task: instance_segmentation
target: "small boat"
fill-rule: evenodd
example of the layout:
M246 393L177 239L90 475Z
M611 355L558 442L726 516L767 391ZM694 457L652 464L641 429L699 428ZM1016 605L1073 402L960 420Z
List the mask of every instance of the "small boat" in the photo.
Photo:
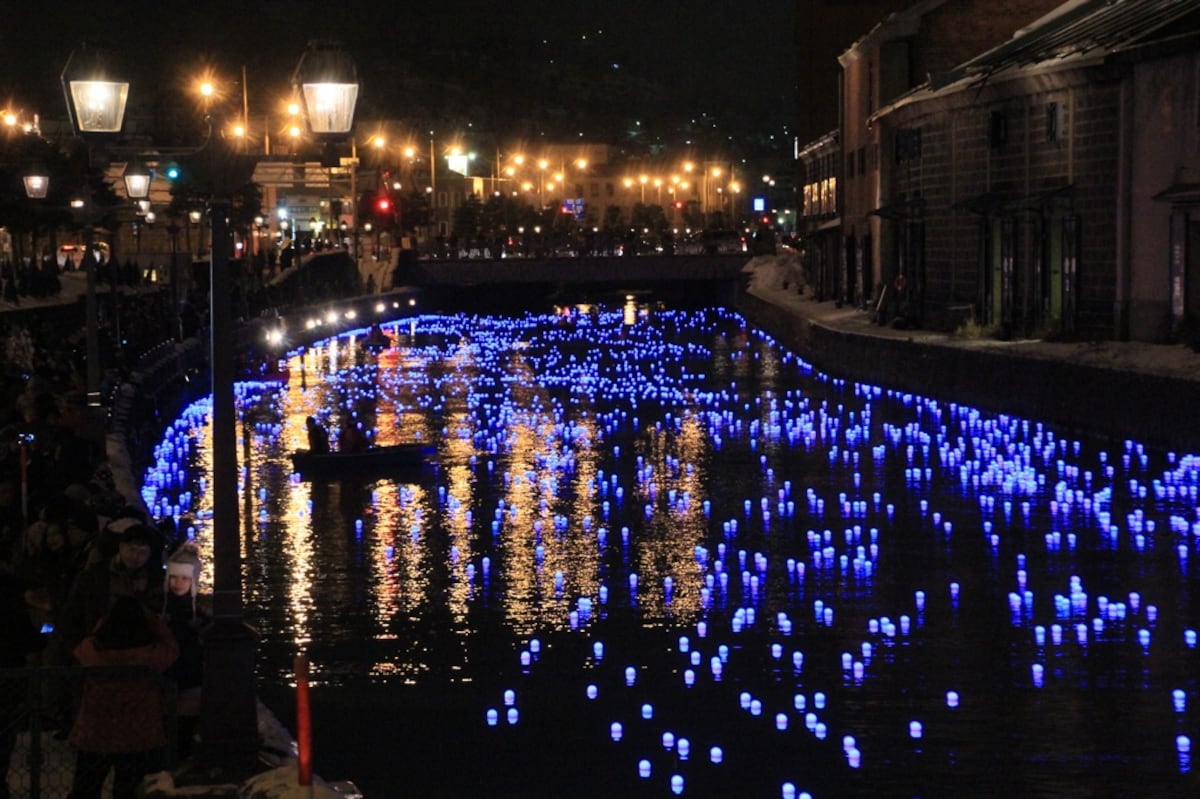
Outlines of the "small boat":
M369 448L355 451L314 454L307 450L297 450L291 454L294 470L305 477L336 477L342 474L385 473L391 471L410 471L430 464L437 448L424 444L410 443Z
M281 358L272 363L265 360L258 362L247 369L249 379L264 382L287 382L291 378L287 358Z

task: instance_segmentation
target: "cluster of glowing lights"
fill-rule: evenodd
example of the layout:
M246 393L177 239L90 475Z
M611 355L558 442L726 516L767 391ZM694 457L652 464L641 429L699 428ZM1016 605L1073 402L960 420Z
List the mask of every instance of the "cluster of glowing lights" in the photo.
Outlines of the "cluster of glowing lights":
M357 530L357 535L397 536L384 557L428 534L429 516L440 514L456 535L449 559L466 605L493 596L494 557L504 551L509 588L536 585L535 624L514 646L513 679L531 686L542 673L547 639L583 637L577 661L554 665L579 674L578 703L595 708L612 745L628 751L629 775L677 796L696 791L696 768L747 769L739 743L721 735L726 726L784 739L800 754L840 745L839 760L825 767L850 779L878 764L885 746L927 756L958 728L954 716L977 714L987 701L970 677L945 666L936 676L948 681L895 697L908 715L892 730L847 712L877 687L891 687L902 667L955 650L964 605L997 602L1012 636L998 635L995 655L1019 675L1009 690L1041 694L1092 689L1117 669L1137 685L1136 693L1173 711L1171 726L1136 731L1173 755L1178 774L1189 774L1196 686L1182 672L1160 674L1162 662L1198 663L1196 619L1175 612L1150 558L1167 551L1173 572L1190 580L1200 537L1200 459L1125 441L1097 450L1031 421L822 375L727 311L637 313L599 308L593 313L512 318L420 316L394 323L393 362L417 365L378 371L372 390L392 396L418 388L408 411L442 421L440 447L444 462L430 497L435 514L409 516L404 530ZM170 430L145 481L144 498L161 515L194 514L198 501L184 468L206 416L200 405ZM312 373L344 395L365 382L366 369L348 357L360 330L314 346L324 365ZM661 632L657 650L631 651L607 636L607 621L629 614ZM746 469L760 493L732 501L702 476L724 457ZM912 550L949 562L946 582L897 586L896 570ZM661 699L690 693L724 697L715 722L700 729ZM510 687L480 715L497 733L534 723ZM776 783L782 797L820 796L799 769ZM1132 585L1115 588L1110 572L1090 572L1096 559L1125 562ZM828 389L828 398L788 387L779 374L803 375ZM474 480L496 485L501 499L490 509L472 502ZM592 559L560 557L557 541L599 553ZM270 401L262 388L242 387L238 406ZM988 581L958 562L966 555L987 564ZM885 471L902 477L900 486L878 479ZM825 471L819 482L798 465ZM434 378L420 364L439 364Z

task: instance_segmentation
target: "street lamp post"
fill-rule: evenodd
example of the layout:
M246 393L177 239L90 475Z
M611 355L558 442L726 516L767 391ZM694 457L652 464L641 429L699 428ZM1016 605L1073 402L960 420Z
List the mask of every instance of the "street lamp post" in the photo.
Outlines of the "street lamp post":
M238 778L251 774L256 766L258 745L256 695L254 674L257 633L244 622L241 579L240 526L237 491L236 411L234 401L235 359L230 356L233 346L227 222L229 199L214 196L209 202L210 228L213 238L210 265L210 354L212 391L213 525L213 621L204 634L204 683L201 694L200 744L197 763L202 773L228 775Z
M61 81L73 129L84 141L87 148L89 169L93 158L92 137L118 134L122 127L130 83L119 76L119 71L110 52L85 43L70 55L61 75ZM88 218L85 249L82 262L86 270L85 322L86 326L86 390L88 408L97 409L101 406L100 386L99 318L96 294L96 264L93 255L95 227Z
M209 201L209 226L212 238L210 269L212 384L214 589L213 594L213 622L205 636L205 684L202 696L200 767L208 772L249 773L256 766L258 745L254 676L256 634L243 620L237 474L236 410L234 403L234 358L219 356L232 352L231 281L229 271L230 245L228 231L229 197L215 194ZM358 87L355 67L343 52L314 43L301 59L292 78L314 135L331 140L350 131Z
M261 214L254 217L254 229L252 247L252 254L258 256L261 252L261 241L264 222L264 218Z
M169 270L170 295L172 302L172 313L178 316L182 301L180 272L178 264L178 240L181 229L177 222L177 218L171 215L169 224L165 228L171 240L171 258ZM181 328L176 338L182 341L182 332Z

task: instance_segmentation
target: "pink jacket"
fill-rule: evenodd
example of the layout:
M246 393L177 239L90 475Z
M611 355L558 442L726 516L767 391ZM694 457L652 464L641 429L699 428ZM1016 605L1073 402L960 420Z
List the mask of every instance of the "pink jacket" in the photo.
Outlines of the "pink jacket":
M161 681L152 674L96 674L87 676L84 683L79 710L69 736L70 743L81 750L96 753L118 753L150 751L167 743L161 698ZM146 666L162 674L179 655L179 646L162 619L155 619L156 640L153 644L127 649L96 649L93 636L86 637L74 650L75 657L84 666Z

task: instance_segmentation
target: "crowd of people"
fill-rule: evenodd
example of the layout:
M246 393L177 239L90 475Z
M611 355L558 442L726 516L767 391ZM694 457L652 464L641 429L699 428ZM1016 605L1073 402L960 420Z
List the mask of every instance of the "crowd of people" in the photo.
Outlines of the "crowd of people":
M28 673L20 670L0 678L0 775L6 777L19 730L28 728L31 712L73 746L76 756L72 799L96 798L111 771L114 798L133 797L144 775L166 767L168 741L174 739L178 755L188 754L197 724L202 670L201 631L208 619L205 597L198 595L202 554L189 539L186 526L151 518L138 498L121 495L109 466L103 438L91 429L85 404L84 330L64 335L69 314L49 306L37 314L6 314L0 318L0 605L0 669L48 668L38 702L28 702ZM180 328L157 297L148 294L121 298L129 307L123 340L131 349L146 348ZM106 383L114 386L123 378L120 361L106 369ZM177 698L170 706L163 704L164 686ZM0 780L0 799L10 796L7 779ZM125 667L120 669L75 669L84 666Z
M46 254L39 258L30 257L0 260L0 299L15 306L34 300L58 297L62 290L61 273L80 270L78 265L69 257ZM105 287L132 287L151 284L154 276L167 272L164 265L154 264L144 267L128 259L122 263L108 258L97 265L96 282Z
M199 592L203 555L192 542L187 520L153 519L138 496L122 495L112 472L104 439L87 410L87 336L78 302L46 303L55 291L51 286L40 303L11 302L0 318L0 776L7 777L17 737L34 712L76 751L72 799L95 799L111 773L114 799L131 799L143 776L165 767L170 741L178 759L189 755L198 725L203 658L201 633L210 619L208 597ZM158 351L165 343L202 335L205 282L182 305L174 306L163 289L110 291L99 299L100 396L111 399L141 355ZM245 320L280 306L353 295L361 291L351 259L314 257L296 280L267 284L255 270L241 270L234 282L234 315ZM44 698L27 703L28 667L49 667ZM138 425L169 423L171 408L137 407ZM7 779L0 779L0 799L10 796ZM164 684L175 701L163 706ZM11 264L7 273L22 298Z

